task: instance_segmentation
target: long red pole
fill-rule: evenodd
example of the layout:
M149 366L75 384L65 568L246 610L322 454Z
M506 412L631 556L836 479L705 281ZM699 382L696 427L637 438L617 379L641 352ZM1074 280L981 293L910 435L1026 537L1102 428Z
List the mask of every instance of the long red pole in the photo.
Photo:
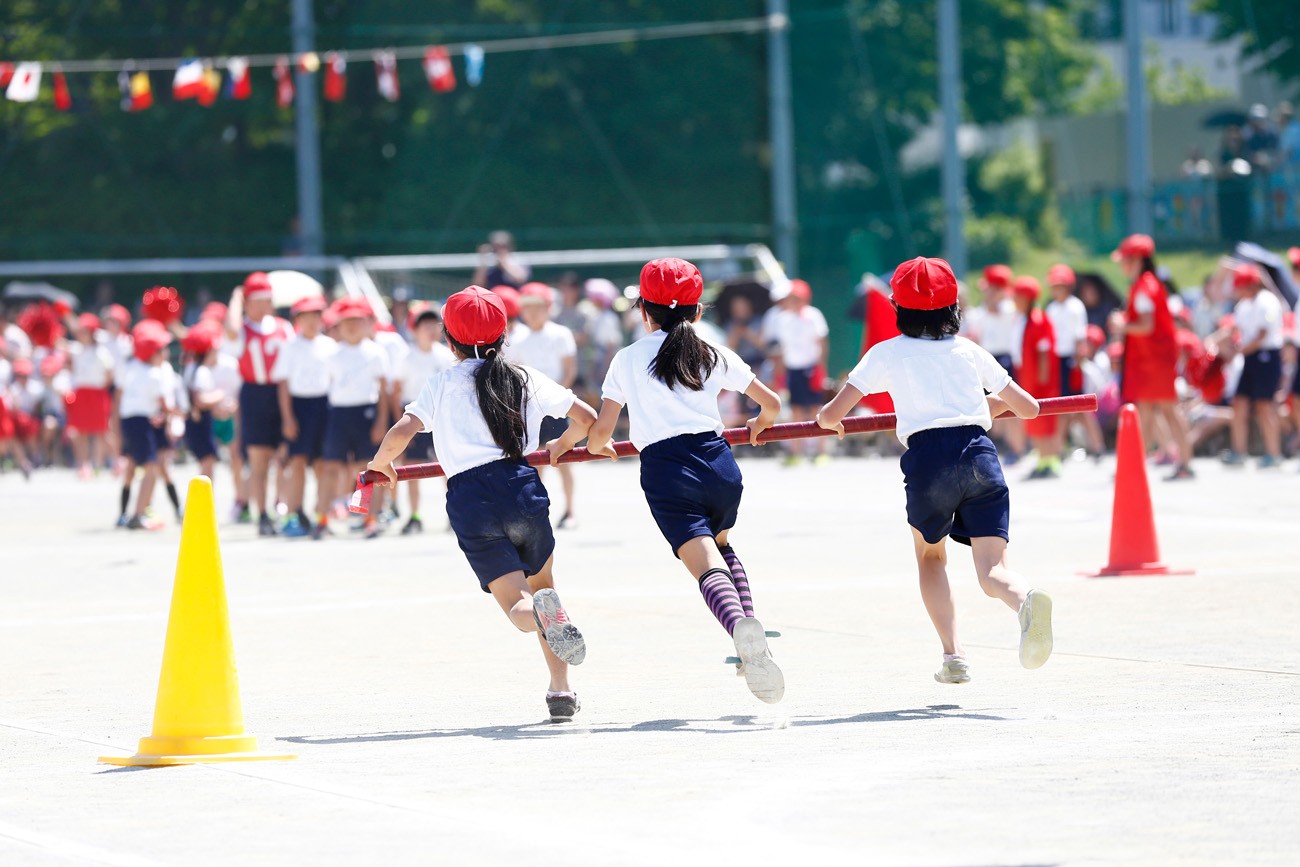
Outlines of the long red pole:
M1040 415L1056 415L1097 411L1096 394L1081 395L1039 399ZM759 443L833 435L835 433L822 428L814 421L774 425L759 436ZM850 417L843 419L846 435L891 430L897 426L897 415L889 413ZM365 513L368 509L372 484L384 478L382 474L368 470L360 475L350 508L354 512ZM439 477L445 474L439 463L423 463L404 466L395 469L399 481ZM560 463L584 462L607 459L605 455L593 454L584 448L575 448L558 459ZM726 429L721 435L732 445L749 444L749 432L746 427ZM639 454L632 442L623 441L613 444L618 457L629 457ZM540 450L526 456L527 462L534 466L549 465L549 452ZM1005 412L1002 417L1011 415Z

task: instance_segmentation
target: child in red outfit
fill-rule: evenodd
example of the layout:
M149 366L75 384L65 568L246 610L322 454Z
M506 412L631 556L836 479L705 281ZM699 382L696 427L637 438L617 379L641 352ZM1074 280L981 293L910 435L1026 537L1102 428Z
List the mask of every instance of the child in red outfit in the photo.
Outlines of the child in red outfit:
M1061 368L1055 353L1055 334L1052 323L1043 310L1035 306L1042 289L1039 282L1031 276L1017 278L1013 285L1014 300L1024 321L1020 362L1015 371L1015 381L1032 396L1038 399L1061 396ZM1041 416L1025 421L1026 433L1038 454L1038 463L1027 479L1058 478L1061 469L1060 444L1057 435L1058 421L1055 416Z

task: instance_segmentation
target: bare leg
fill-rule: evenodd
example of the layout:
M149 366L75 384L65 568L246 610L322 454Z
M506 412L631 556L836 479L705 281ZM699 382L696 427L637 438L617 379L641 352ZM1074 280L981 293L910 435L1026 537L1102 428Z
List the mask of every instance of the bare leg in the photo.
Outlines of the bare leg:
M136 504L135 517L143 517L150 504L158 473L158 465L156 461L145 465L143 478L141 482Z
M558 468L565 500L565 516L573 517L575 513L574 500L574 491L575 487L573 466L569 464L561 464Z
M1260 400L1254 402L1256 419L1259 426L1267 455L1275 459L1280 459L1281 455L1280 442L1280 424L1276 409L1271 400Z
M303 455L293 457L289 463L289 477L286 489L286 504L290 514L294 514L302 508L304 500L307 457Z
M1169 443L1177 449L1179 463L1184 466L1190 463L1192 456L1188 426L1179 406L1176 402L1166 402L1159 404L1159 412L1165 421L1169 435Z
M1007 541L998 537L980 537L972 539L972 554L981 589L990 597L1001 600L1014 611L1018 611L1023 603L1027 592L1022 588L1023 578L1008 567L1006 557Z
M553 587L552 573L553 556L538 574L526 579L522 571L516 571L500 577L489 584L489 590L511 622L520 631L537 633L549 674L549 689L553 692L571 692L568 677L568 666L553 653L538 629L533 611L533 593L545 587Z
M718 547L718 543L710 536L700 536L692 539L681 546L677 552L683 564L693 577L698 580L708 571L716 569L729 573L729 568Z
M946 571L946 559L945 539L933 545L925 541L920 532L912 528L923 603L939 635L945 654L964 655L957 633L955 618L955 604Z
M256 515L268 514L267 506L268 478L273 451L270 447L249 445L248 449L249 467L249 495L250 505Z

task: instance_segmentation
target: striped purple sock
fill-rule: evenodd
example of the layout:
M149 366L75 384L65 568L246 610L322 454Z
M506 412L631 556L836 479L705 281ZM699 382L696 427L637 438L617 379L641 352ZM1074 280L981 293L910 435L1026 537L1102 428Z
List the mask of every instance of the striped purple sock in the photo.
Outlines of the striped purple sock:
M745 616L741 601L730 573L721 569L711 569L700 578L700 590L712 613L728 633L732 633L737 622Z
M731 575L739 596L745 616L754 617L754 610L752 596L745 569L732 547L728 545L718 547L730 570Z

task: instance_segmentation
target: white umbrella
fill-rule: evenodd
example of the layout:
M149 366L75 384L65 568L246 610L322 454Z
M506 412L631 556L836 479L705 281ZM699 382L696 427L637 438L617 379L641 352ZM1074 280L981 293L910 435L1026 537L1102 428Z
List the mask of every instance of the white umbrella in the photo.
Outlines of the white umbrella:
M271 284L273 293L273 303L276 308L288 308L297 302L306 298L323 297L324 291L322 284L312 277L304 273L291 270L275 270L268 272L267 276Z

